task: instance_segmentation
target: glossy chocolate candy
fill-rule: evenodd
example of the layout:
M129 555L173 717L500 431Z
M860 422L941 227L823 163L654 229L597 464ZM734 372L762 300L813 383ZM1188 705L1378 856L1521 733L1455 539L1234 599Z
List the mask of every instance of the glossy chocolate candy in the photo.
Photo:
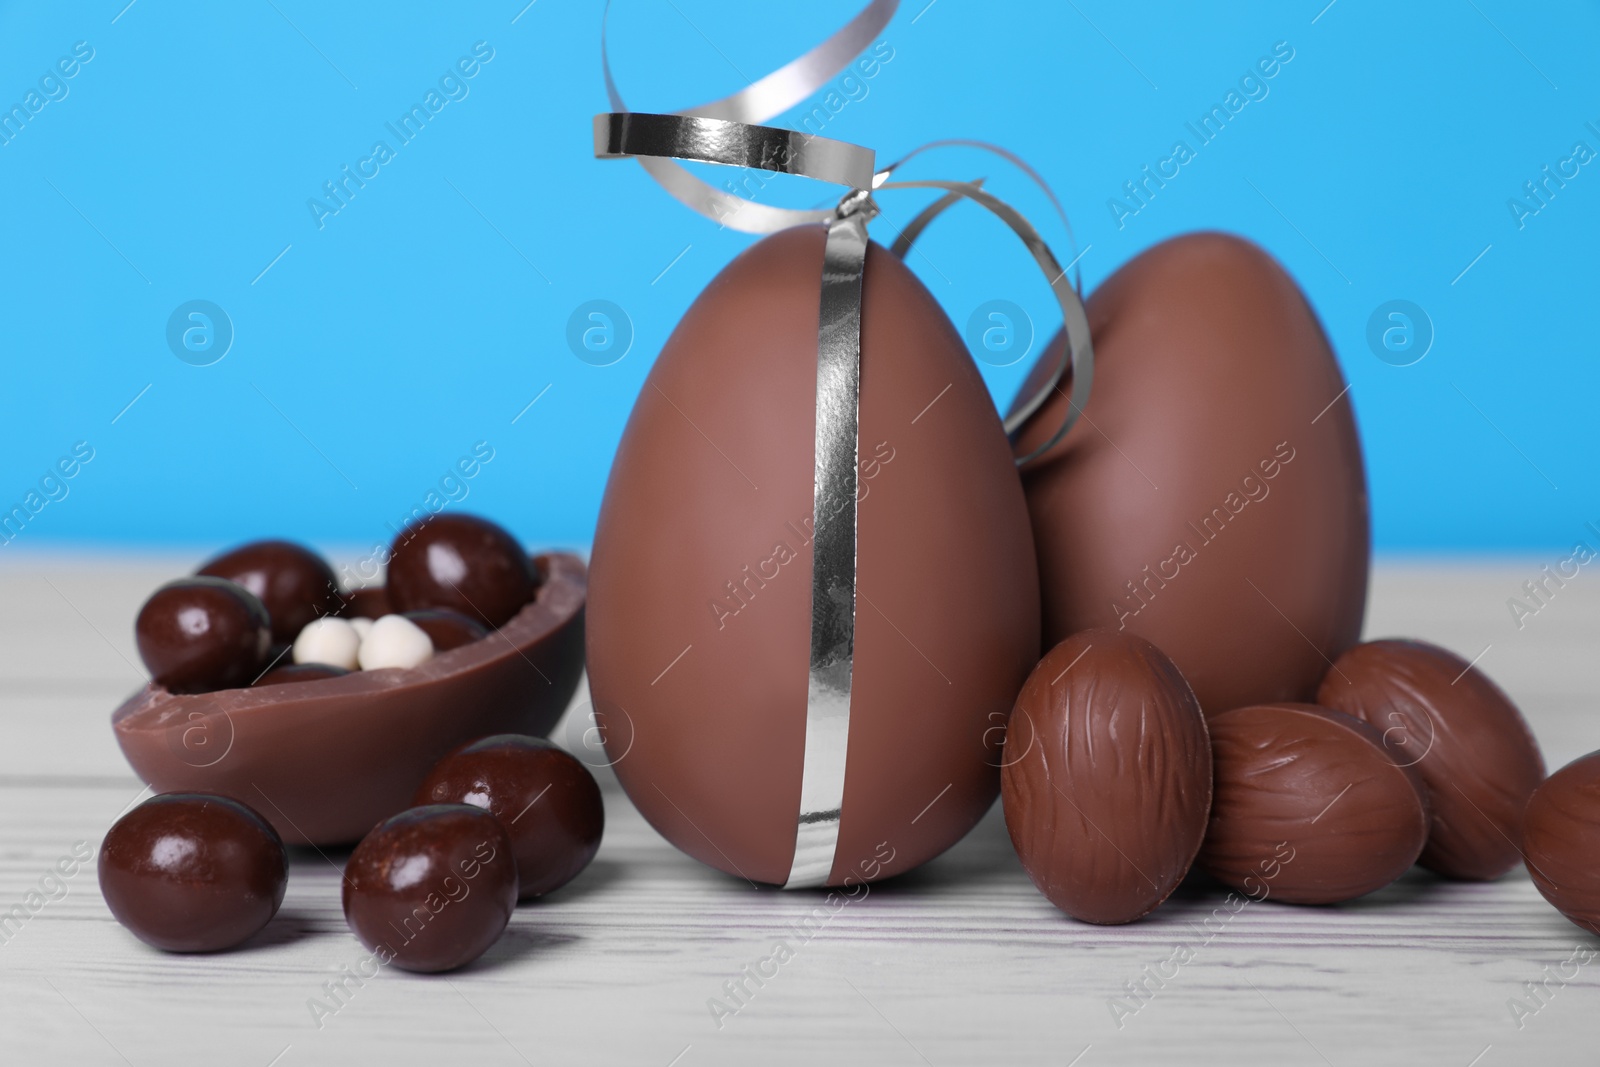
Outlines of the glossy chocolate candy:
M387 595L393 611L400 613L440 607L466 614L493 630L512 618L533 596L539 580L520 544L503 527L472 515L437 514L408 526L395 538L387 568Z
M336 614L343 608L335 575L324 559L303 546L285 540L261 540L239 546L209 561L197 571L198 575L227 579L246 588L260 600L270 616L274 642L292 643L306 624L318 617Z
M204 790L257 799L264 793L273 800L261 808L287 842L327 845L355 842L379 820L403 808L436 761L462 744L505 731L543 736L558 720L582 677L586 568L576 556L552 553L535 559L543 578L534 600L490 638L457 649L408 670L360 671L316 681L188 695L149 686L126 701L112 716L117 739L133 768L158 790Z
M1093 923L1126 923L1155 909L1186 876L1205 833L1211 798L1212 757L1204 718L1192 691L1169 658L1141 637L1089 630L1065 640L1044 657L1024 685L1008 724L1002 767L1002 792L1007 828L1025 870L1043 894L1069 916Z
M1253 898L1308 904L1327 904L1355 898L1388 885L1415 862L1427 837L1428 817L1424 788L1411 769L1400 766L1385 748L1380 732L1357 718L1310 704L1280 704L1241 708L1208 717L1214 756L1214 792L1210 823L1198 863L1218 879Z
M519 872L520 895L523 900L541 896L564 886L587 866L598 850L604 828L604 807L599 789L588 769L576 758L546 740L523 735L497 735L467 745L442 759L418 789L414 804L463 803L483 808L499 818L510 836Z
M1546 770L1532 731L1510 700L1488 677L1456 654L1421 641L1381 640L1361 644L1340 657L1329 670L1318 692L1319 703L1365 720L1382 733L1385 745L1399 762L1413 766L1428 790L1432 820L1427 844L1418 863L1450 877L1479 880L1496 878L1518 863L1523 811Z
M1540 893L1569 920L1592 933L1600 934L1600 751L1580 758L1554 774L1535 790L1526 808L1522 830L1527 869Z
M266 666L271 637L269 617L259 599L238 584L213 576L180 579L160 587L143 605L135 623L137 649L156 683L173 693L198 693L249 685Z
M469 644L486 636L490 632L478 620L456 611L441 608L406 612L404 616L428 635L436 653L442 652Z
M383 821L358 844L346 866L342 897L344 914L354 935L382 960L411 971L438 972L457 968L477 958L499 938L510 918L518 895L517 868L510 839L498 819L480 808L458 803L415 807Z
M1196 233L1159 243L1123 266L1086 301L1096 356L1093 389L1078 426L1022 475L1039 556L1046 646L1090 626L1129 632L1149 639L1175 661L1208 715L1252 703L1311 700L1328 663L1358 641L1365 605L1369 549L1367 490L1350 394L1318 319L1291 277L1261 248L1228 234ZM1066 385L1024 426L1018 453L1041 446L1063 421L1070 391ZM1029 397L1060 359L1060 338L1045 350L1018 397Z
M252 936L269 922L282 902L287 882L287 856L281 838L257 812L235 799L209 794L175 793L154 796L120 818L106 834L98 862L100 889L114 917L140 939L157 948L177 952L206 952L232 948Z

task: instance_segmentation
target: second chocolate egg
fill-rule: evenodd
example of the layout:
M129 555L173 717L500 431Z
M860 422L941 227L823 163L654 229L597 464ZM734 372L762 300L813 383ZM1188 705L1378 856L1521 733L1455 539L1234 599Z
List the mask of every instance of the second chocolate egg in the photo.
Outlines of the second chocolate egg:
M1358 640L1365 605L1369 531L1362 455L1345 381L1316 317L1291 277L1259 247L1228 235L1201 232L1158 244L1119 269L1086 302L1096 356L1092 396L1072 433L1024 474L1041 572L1046 645L1091 626L1132 633L1156 643L1178 665L1208 716L1245 704L1311 700L1327 664ZM1025 426L1018 450L1041 446L1059 425L1068 400L1058 392ZM1059 337L1020 392L1027 397L1059 357Z
M645 381L616 455L594 538L587 648L594 704L618 777L646 819L683 852L753 882L785 884L793 867L806 761L819 314L825 233L803 226L764 239L727 266L688 311ZM998 787L997 729L1039 653L1038 578L1021 487L997 412L958 334L929 292L900 261L873 244L865 261L860 348L858 535L853 679L847 728L829 740L844 746L842 802L827 885L864 881L903 871L940 853L966 833L991 805Z

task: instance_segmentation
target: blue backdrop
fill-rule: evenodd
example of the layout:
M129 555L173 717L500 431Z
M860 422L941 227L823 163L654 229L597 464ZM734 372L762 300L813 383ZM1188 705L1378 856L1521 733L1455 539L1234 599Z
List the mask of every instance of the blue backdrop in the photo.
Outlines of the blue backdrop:
M0 360L0 510L33 505L10 545L207 545L275 533L342 545L379 542L431 492L506 522L531 543L587 543L611 455L648 365L690 300L749 239L717 228L675 204L633 164L591 159L590 115L606 108L598 58L599 0L439 4L97 0L92 3L0 4ZM875 147L884 161L936 137L989 138L1019 151L1047 176L1071 214L1084 282L1091 287L1141 249L1183 231L1212 226L1247 234L1279 256L1307 290L1343 361L1367 452L1378 548L1403 551L1545 550L1572 544L1600 514L1593 449L1597 389L1595 240L1600 233L1600 12L1575 0L1531 8L1506 0L1268 0L1232 4L908 0L882 39L875 74L837 83L825 134ZM612 39L621 90L636 110L672 110L722 96L813 45L852 15L860 0L752 4L717 0L616 0ZM913 264L961 327L985 301L1011 299L1033 313L1041 336L1057 328L1042 279L997 223L964 209L933 230ZM953 149L919 164L913 177L980 177L1072 247L1037 191L988 157ZM1008 401L1028 361L984 368L996 396ZM791 182L764 196L809 207L827 192ZM1208 142L1195 127L1217 105L1230 119ZM474 449L492 456L469 480L451 474ZM904 196L887 204L898 223L922 202ZM614 304L609 319L589 319L590 301Z

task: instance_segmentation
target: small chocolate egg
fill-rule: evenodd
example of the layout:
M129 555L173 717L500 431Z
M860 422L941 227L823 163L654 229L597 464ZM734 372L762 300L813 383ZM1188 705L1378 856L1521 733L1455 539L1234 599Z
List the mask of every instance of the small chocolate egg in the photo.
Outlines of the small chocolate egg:
M1413 766L1428 790L1432 823L1420 864L1450 877L1474 880L1495 879L1518 863L1523 813L1533 792L1546 775L1542 755L1528 725L1512 702L1487 676L1456 654L1424 642L1392 639L1362 643L1336 659L1318 691L1318 703L1364 720L1381 732L1386 746L1397 761Z
M1535 789L1524 813L1522 832L1525 862L1533 881L1541 894L1569 920L1592 933L1600 934L1600 808L1600 751L1576 760L1551 776Z
M274 642L292 643L307 623L318 617L339 613L342 605L336 577L324 558L302 546L285 540L261 540L239 546L214 558L196 571L198 575L227 579L246 588L260 600L270 616Z
M560 888L584 870L598 850L604 828L604 808L600 791L591 773L579 760L547 740L524 735L497 735L463 746L440 761L418 789L414 804L463 803L483 808L499 818L509 834L518 868L521 900L535 898Z
M645 818L674 845L706 864L755 882L788 884L795 869L803 777L837 784L837 837L806 859L806 872L827 864L826 885L852 884L905 871L951 847L989 810L997 791L1001 723L1039 655L1038 580L1021 489L1001 420L961 339L932 295L900 260L874 244L867 251L862 292L854 640L848 721L807 734L812 612L819 323L825 236L823 228L804 225L764 238L734 260L690 307L651 369L623 434L604 496L594 540L587 649L596 717L621 783Z
M234 947L262 929L278 911L287 885L287 854L281 839L271 825L249 806L227 797L198 793L171 793L154 796L120 818L107 833L98 860L99 882L104 899L116 920L149 945L172 952L212 952Z
M1388 885L1406 871L1420 855L1429 830L1426 796L1419 778L1391 758L1377 729L1352 716L1312 705L1280 704L1236 709L1208 717L1214 756L1214 789L1211 819L1197 862L1213 876L1252 898L1304 904L1330 904L1358 897Z
M1252 703L1311 700L1327 664L1360 639L1369 557L1368 507L1362 454L1344 378L1313 310L1284 268L1254 244L1220 233L1196 233L1159 243L1121 267L1086 302L1096 355L1093 388L1080 421L1057 446L1023 472L1042 580L1045 644L1093 626L1146 637L1174 660L1209 715ZM1061 425L1071 384L1065 383L1022 429L1018 452L1042 446ZM1060 337L1043 354L1018 395L1030 397L1060 360Z
M387 569L387 596L393 611L399 613L432 608L444 608L467 614L492 630L504 624L532 599L540 579L527 554L507 530L475 515L436 514L408 526L395 537Z
M468 644L487 636L489 631L477 620L461 613L447 609L427 609L407 612L403 616L429 635L436 653L442 652Z
M344 914L352 931L364 946L405 970L438 973L460 967L479 957L502 935L518 897L517 868L506 832L497 818L479 808L458 803L415 807L383 821L360 842L347 863L342 894Z
M1002 797L1007 828L1026 872L1043 894L1067 915L1088 922L1107 924L1133 922L1158 907L1187 874L1205 834L1211 800L1212 758L1204 717L1192 691L1171 661L1149 642L1131 635L1089 630L1063 641L1044 657L1025 683L1008 724L1002 764Z
M197 577L171 581L157 590L144 604L134 624L138 649L155 682L173 693L197 693L249 685L266 665L272 638L269 617L260 600L243 587L222 578Z

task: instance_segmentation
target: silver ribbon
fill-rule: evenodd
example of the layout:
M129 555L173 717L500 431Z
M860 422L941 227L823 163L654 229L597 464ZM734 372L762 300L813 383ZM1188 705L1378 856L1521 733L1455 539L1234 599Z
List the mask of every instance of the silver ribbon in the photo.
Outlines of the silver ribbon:
M1041 177L1018 156L982 141L940 141L919 148L878 172L871 149L761 124L808 98L859 55L893 16L899 0L873 0L849 23L807 54L722 100L670 115L628 112L616 87L609 63L605 28L602 21L602 65L612 112L594 118L594 153L599 158L634 158L674 197L701 215L743 232L766 234L800 224L827 223L819 316L815 439L812 615L805 743L794 855L785 889L825 885L835 863L847 764L856 606L861 294L868 243L867 224L877 213L873 190L938 189L945 193L910 224L893 249L902 256L932 219L960 199L969 199L997 216L1023 241L1044 273L1063 312L1068 348L1049 380L1003 424L1013 437L1058 387L1070 365L1073 375L1068 415L1049 441L1017 460L1019 467L1054 447L1074 424L1089 394L1094 356L1080 296L1037 231L1022 215L974 182L888 181L897 167L925 150L946 145L976 146L1006 158L1041 186L1064 221L1060 205ZM708 185L681 166L679 160L769 170L846 186L851 190L834 209L798 210L767 206Z

